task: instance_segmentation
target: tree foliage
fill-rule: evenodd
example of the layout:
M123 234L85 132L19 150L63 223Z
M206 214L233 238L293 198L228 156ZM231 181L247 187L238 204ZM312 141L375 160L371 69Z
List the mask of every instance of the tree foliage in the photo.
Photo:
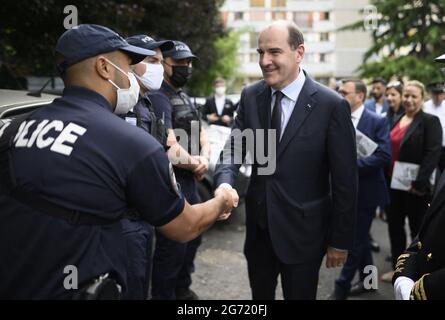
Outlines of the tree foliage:
M67 14L62 13L66 5L74 5L78 10L78 23L92 23L104 25L125 36L136 34L147 34L156 38L171 39L184 41L200 59L194 66L194 74L190 86L196 93L207 92L207 83L213 79L207 76L208 70L213 70L219 62L214 58L218 56L216 47L217 39L225 35L219 13L219 8L224 0L185 0L181 1L169 0L141 0L137 1L119 0L105 0L99 1L77 0L64 1L48 0L32 0L24 2L13 0L2 0L0 11L0 87L16 87L23 83L22 78L28 75L45 76L55 75L54 64L54 48L58 38L65 30L63 24Z
M358 70L362 77L373 77L380 76L388 79L394 76L401 78L405 76L411 79L416 79L425 83L442 80L440 67L433 59L445 52L444 40L445 32L445 0L409 0L405 1L395 0L373 0L369 2L377 8L378 16L378 26L372 30L373 44L364 55L364 63ZM360 21L341 29L348 30L364 29L364 23Z

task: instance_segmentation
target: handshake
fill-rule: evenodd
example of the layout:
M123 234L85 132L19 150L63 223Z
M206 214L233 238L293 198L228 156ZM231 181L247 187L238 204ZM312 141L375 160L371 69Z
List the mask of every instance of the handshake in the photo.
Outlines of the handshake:
M227 187L225 186L219 186L215 191L215 199L219 199L222 203L222 212L218 218L217 220L224 220L228 219L231 214L231 212L234 208L238 206L239 198L238 194L236 190L227 185Z

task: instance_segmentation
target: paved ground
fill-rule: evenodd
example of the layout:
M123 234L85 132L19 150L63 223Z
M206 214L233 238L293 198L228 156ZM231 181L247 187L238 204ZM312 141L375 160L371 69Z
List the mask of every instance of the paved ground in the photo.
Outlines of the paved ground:
M247 270L245 258L242 252L245 232L243 208L240 212L232 214L230 221L219 222L206 232L196 259L196 272L194 272L192 289L204 300L212 299L245 300L251 299L247 275ZM374 262L378 269L379 275L390 270L390 263L385 261L385 257L389 255L389 246L386 223L376 218L373 224L372 233L374 237L380 244L381 251L374 255ZM334 288L334 281L341 269L326 269L323 264L321 271L317 299L323 300L327 298ZM390 284L379 281L377 292L365 294L357 298L350 299L373 300L384 300L393 299L393 292ZM277 299L282 299L281 288L277 288Z

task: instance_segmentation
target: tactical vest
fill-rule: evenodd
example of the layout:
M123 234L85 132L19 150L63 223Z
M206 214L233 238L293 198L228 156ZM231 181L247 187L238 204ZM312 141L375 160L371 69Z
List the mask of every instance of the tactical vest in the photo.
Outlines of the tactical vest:
M200 152L200 132L201 128L199 111L195 108L187 94L181 91L175 93L171 92L167 92L167 90L162 90L167 96L172 106L172 124L174 129L182 129L186 131L189 138L187 151L193 155L191 151L195 151ZM197 125L197 137L191 137L192 129L192 122Z
M155 114L151 101L148 99L147 108L149 109L150 121L150 134L163 146L165 150L168 150L167 141L168 134L167 131L165 124L164 118L158 119ZM141 127L141 122L140 117L137 116L137 126Z

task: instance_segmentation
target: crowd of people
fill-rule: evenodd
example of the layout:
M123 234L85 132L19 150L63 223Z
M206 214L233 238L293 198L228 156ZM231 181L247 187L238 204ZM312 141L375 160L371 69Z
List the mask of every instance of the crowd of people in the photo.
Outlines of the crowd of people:
M246 239L244 249L253 299L274 299L279 275L285 299L316 299L320 265L325 257L326 267L342 267L332 295L332 299L345 299L354 292L365 292L363 267L373 264L370 231L375 212L384 212L388 223L393 271L382 276L383 281L393 281L397 299L426 299L443 298L444 265L441 232L445 178L438 179L445 166L445 139L442 133L445 126L445 90L442 82L428 85L432 100L426 101L425 85L416 80L388 82L381 78L372 80L371 99L367 99L367 85L359 79L342 79L336 92L313 80L301 66L305 53L303 34L293 22L275 21L262 30L258 39L259 64L264 78L244 88L237 106L225 97L226 82L218 77L214 83L215 96L208 98L201 113L184 90L197 57L185 42L177 40L157 41L145 34L124 38L106 27L90 24L79 25L65 32L57 41L55 63L65 85L62 97L48 105L3 123L0 130L0 299L199 299L198 295L190 289L195 256L201 241L200 235L216 221L228 219L239 198L234 187L241 163L232 160L252 152L252 175L246 198ZM233 128L214 173L215 189L214 198L202 204L195 185L209 170L210 148L201 120ZM254 148L273 151L275 169L272 174L262 174L265 164L259 154L240 141L247 130L253 132ZM406 245L405 219L409 222L411 246ZM358 271L360 282L351 284Z

